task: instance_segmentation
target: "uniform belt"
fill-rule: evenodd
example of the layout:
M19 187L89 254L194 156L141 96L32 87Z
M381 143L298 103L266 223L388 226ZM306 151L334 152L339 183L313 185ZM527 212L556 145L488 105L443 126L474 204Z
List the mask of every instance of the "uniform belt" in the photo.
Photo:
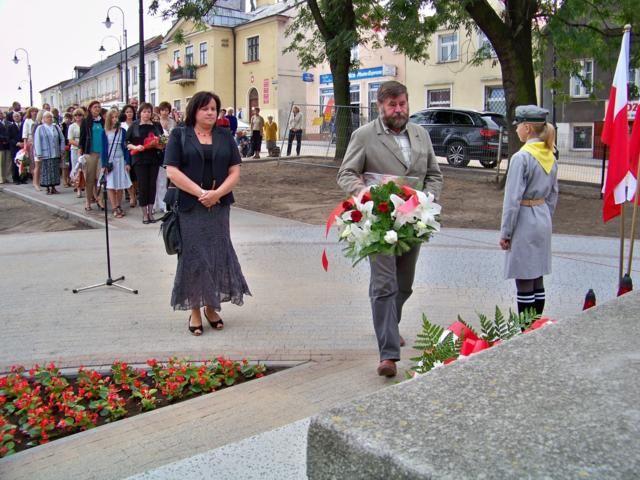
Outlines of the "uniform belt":
M520 205L526 206L530 206L542 205L546 202L544 198L539 198L537 199L529 199L521 200Z

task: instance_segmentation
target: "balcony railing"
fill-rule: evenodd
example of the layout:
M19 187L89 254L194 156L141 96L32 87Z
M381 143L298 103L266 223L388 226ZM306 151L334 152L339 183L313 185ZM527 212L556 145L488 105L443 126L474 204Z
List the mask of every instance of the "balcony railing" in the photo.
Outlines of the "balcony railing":
M180 67L175 69L170 72L170 82L179 84L183 84L194 83L196 80L196 70L193 68Z

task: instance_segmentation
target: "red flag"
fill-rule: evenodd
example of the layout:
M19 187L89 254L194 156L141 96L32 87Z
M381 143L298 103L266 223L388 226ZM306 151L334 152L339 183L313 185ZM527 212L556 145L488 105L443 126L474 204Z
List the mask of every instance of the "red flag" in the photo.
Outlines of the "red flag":
M627 106L627 91L629 56L629 41L630 33L627 29L623 36L621 48L610 94L602 136L602 142L610 147L610 153L604 190L603 219L605 223L620 214L620 205L633 196L633 191L627 193L627 186L631 187L631 182L635 191L635 178L630 174L629 163L629 144Z

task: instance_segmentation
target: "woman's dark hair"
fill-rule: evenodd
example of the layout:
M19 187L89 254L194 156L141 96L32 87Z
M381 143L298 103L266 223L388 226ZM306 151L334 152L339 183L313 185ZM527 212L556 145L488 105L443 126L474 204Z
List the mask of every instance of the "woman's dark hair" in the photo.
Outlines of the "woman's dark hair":
M158 105L159 111L165 109L163 110L167 110L170 112L172 111L172 107L170 103L166 101L163 101Z
M213 100L216 102L216 110L219 112L221 108L221 100L219 96L212 92L202 91L196 93L188 102L186 109L185 125L193 127L195 124L196 115L198 110L207 105Z
M138 111L137 113L139 117L142 112L142 111L146 109L150 110L153 115L154 111L154 106L147 102L144 102L139 105Z
M96 100L90 102L88 106L89 107L86 107L88 112L90 112L92 107L96 104L100 105L100 102Z
M127 104L122 107L119 118L120 123L126 122L126 113L127 109L131 109L133 113L133 120L136 120L136 112L135 108L131 105Z

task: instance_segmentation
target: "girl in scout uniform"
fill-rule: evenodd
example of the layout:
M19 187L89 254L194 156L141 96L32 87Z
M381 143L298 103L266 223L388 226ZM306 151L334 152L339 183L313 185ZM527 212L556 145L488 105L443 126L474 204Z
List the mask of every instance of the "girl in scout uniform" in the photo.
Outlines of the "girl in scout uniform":
M545 302L545 294L543 276L551 273L551 250L552 218L558 198L557 165L554 155L555 135L555 128L546 121L548 111L534 105L518 106L515 113L516 132L520 140L525 143L521 149L512 156L507 177L503 205L500 246L506 253L504 274L506 279L516 279L518 310L521 313L533 307L538 315L542 314Z

